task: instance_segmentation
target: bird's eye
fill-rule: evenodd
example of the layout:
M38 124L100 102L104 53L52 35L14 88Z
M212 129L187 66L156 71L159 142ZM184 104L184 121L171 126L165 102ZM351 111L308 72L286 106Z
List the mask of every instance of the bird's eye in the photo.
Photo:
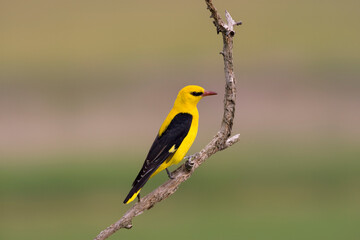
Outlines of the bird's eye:
M197 92L193 91L192 93L191 91L191 95L196 96L200 96L204 93L202 92Z

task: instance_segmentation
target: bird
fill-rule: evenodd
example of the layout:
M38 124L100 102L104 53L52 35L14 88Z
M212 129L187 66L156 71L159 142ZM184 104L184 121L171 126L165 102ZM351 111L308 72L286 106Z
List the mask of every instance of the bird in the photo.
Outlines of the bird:
M138 201L140 201L140 191L147 181L153 176L165 169L170 179L173 178L167 168L172 165L179 163L183 159L193 143L196 137L198 130L199 115L197 107L197 103L205 96L217 95L217 93L212 91L207 91L202 87L195 85L188 85L181 89L178 94L172 108L162 124L149 151L141 169L134 181L131 189L124 201L124 204L128 204L138 197Z

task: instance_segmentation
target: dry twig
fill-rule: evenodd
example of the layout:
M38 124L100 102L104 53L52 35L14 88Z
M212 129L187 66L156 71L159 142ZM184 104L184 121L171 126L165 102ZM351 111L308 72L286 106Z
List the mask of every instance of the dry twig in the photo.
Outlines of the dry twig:
M224 100L224 113L220 130L218 132L205 148L190 157L185 164L182 165L172 173L173 179L169 180L149 194L141 199L141 201L135 204L124 214L122 218L102 231L94 240L102 240L107 238L118 230L122 228L130 229L132 226L132 219L147 210L151 208L157 203L173 194L178 188L181 183L185 181L191 176L195 169L199 167L207 158L219 151L223 150L239 141L240 134L230 137L233 123L235 108L236 89L235 86L235 76L233 70L233 60L232 53L234 32L233 27L242 23L240 22L235 22L227 11L225 13L227 23L224 22L213 5L211 0L205 0L207 7L211 13L210 17L214 19L213 23L216 27L218 33L222 32L223 40L223 49L221 53L223 55L224 61L225 80L226 80Z

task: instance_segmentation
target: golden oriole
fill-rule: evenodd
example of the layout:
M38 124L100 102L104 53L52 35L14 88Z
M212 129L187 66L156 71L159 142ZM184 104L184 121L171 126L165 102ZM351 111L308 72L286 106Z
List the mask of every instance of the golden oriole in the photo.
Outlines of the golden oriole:
M151 147L140 171L132 184L132 188L124 201L125 205L134 200L138 195L141 189L148 180L151 177L163 170L166 169L169 176L171 179L171 176L167 168L172 165L178 163L183 159L196 138L198 127L199 114L198 113L197 104L203 96L216 95L217 93L210 91L205 91L202 87L194 85L189 85L180 90L174 103L173 107L163 123Z

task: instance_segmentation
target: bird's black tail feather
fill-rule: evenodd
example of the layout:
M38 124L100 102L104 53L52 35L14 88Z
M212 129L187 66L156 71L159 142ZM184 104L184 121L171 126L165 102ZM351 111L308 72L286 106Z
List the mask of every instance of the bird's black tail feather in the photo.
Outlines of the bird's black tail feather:
M149 171L144 175L143 176L141 175L142 171L140 171L133 184L133 186L129 193L125 199L123 203L126 204L127 204L134 200L139 193L141 189L149 179L153 173L157 170L158 167L154 168Z

